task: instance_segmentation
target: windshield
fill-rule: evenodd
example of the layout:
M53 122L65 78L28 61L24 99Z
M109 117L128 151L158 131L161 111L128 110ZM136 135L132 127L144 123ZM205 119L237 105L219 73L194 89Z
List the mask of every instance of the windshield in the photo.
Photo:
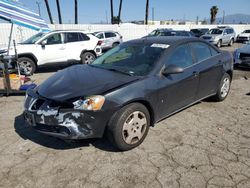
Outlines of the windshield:
M133 76L143 76L148 74L154 67L156 63L161 56L165 50L169 45L165 44L145 44L141 43L143 44L123 44L118 46L107 52L103 55L94 61L91 65L92 66L114 71Z
M210 34L222 34L223 31L219 29L212 29L207 33Z
M35 43L46 34L44 33L39 33L29 38L20 44L34 44Z
M242 33L250 33L250 30L246 30Z

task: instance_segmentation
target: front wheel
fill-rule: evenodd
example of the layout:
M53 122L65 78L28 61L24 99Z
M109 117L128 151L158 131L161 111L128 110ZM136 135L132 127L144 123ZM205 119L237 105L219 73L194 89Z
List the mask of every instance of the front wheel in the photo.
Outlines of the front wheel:
M20 65L20 72L25 75L30 76L28 75L33 75L33 73L34 73L36 69L36 65L34 61L32 59L25 57L20 57L22 58L18 58L17 62L18 62L19 67Z
M92 64L92 63L96 58L94 54L90 52L86 52L82 54L81 57L81 63L84 64Z
M228 46L232 46L234 42L234 39L231 39L228 45Z
M227 97L230 90L231 82L231 78L229 74L225 73L225 74L222 79L216 94L213 98L215 101L222 101Z
M150 123L150 117L149 113L147 109L144 105L137 103L133 103L126 106L121 109L112 117L110 122L108 126L108 133L109 139L113 145L119 149L124 151L129 150L138 146L142 143L146 136L148 132Z
M222 44L222 41L220 39L217 43L217 47L220 48Z

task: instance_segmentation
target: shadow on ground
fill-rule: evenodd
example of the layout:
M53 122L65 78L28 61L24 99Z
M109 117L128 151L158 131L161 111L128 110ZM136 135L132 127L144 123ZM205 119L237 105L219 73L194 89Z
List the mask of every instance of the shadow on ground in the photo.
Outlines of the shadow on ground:
M25 140L29 140L42 146L58 150L64 150L77 148L81 149L83 147L88 147L92 145L93 146L101 150L107 151L110 152L118 152L118 150L111 145L108 141L107 138L96 139L76 140L64 140L54 137L43 134L36 131L31 127L26 124L24 120L23 115L21 114L15 118L14 127L16 132L19 136Z
M39 66L35 73L45 73L56 72L63 69L73 65L78 64L75 62L71 62L69 63L60 63L48 64Z

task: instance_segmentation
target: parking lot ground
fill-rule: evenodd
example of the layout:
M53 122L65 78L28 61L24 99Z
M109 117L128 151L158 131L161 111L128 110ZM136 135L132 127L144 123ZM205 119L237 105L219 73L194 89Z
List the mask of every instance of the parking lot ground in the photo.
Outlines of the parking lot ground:
M207 187L211 188L220 187L227 187L250 188L250 71L242 69L235 71L230 93L226 100L218 103L206 100L192 106L162 121L152 128L142 145L130 151L124 152L117 152L106 139L96 139L73 142L61 140L38 133L25 125L22 116L24 96L0 97L0 187L96 187L168 187L172 188L179 187ZM45 71L33 76L39 84L52 74Z

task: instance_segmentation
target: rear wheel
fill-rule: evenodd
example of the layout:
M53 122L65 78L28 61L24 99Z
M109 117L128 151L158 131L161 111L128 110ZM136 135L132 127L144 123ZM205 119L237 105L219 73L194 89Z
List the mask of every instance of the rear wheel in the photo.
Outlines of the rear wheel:
M116 42L112 44L112 48L113 48L119 45L120 44Z
M227 97L230 90L231 80L231 78L229 74L225 73L225 74L222 79L219 87L216 94L213 98L215 101L222 101Z
M150 123L150 117L149 113L147 109L144 105L138 103L134 103L124 107L120 110L112 117L110 122L108 126L108 133L109 139L114 146L121 150L129 150L138 146L142 143L146 136L148 132Z
M232 46L234 42L234 39L231 39L228 45L228 46Z
M220 39L217 43L217 47L220 48L222 44L222 41Z
M31 75L35 72L36 68L36 64L35 63L32 59L25 57L21 57L20 59L19 57L17 61L19 66L20 66L20 70L22 74L27 75Z
M84 64L92 64L92 63L96 58L94 54L90 52L86 52L82 54L81 57L81 63Z

